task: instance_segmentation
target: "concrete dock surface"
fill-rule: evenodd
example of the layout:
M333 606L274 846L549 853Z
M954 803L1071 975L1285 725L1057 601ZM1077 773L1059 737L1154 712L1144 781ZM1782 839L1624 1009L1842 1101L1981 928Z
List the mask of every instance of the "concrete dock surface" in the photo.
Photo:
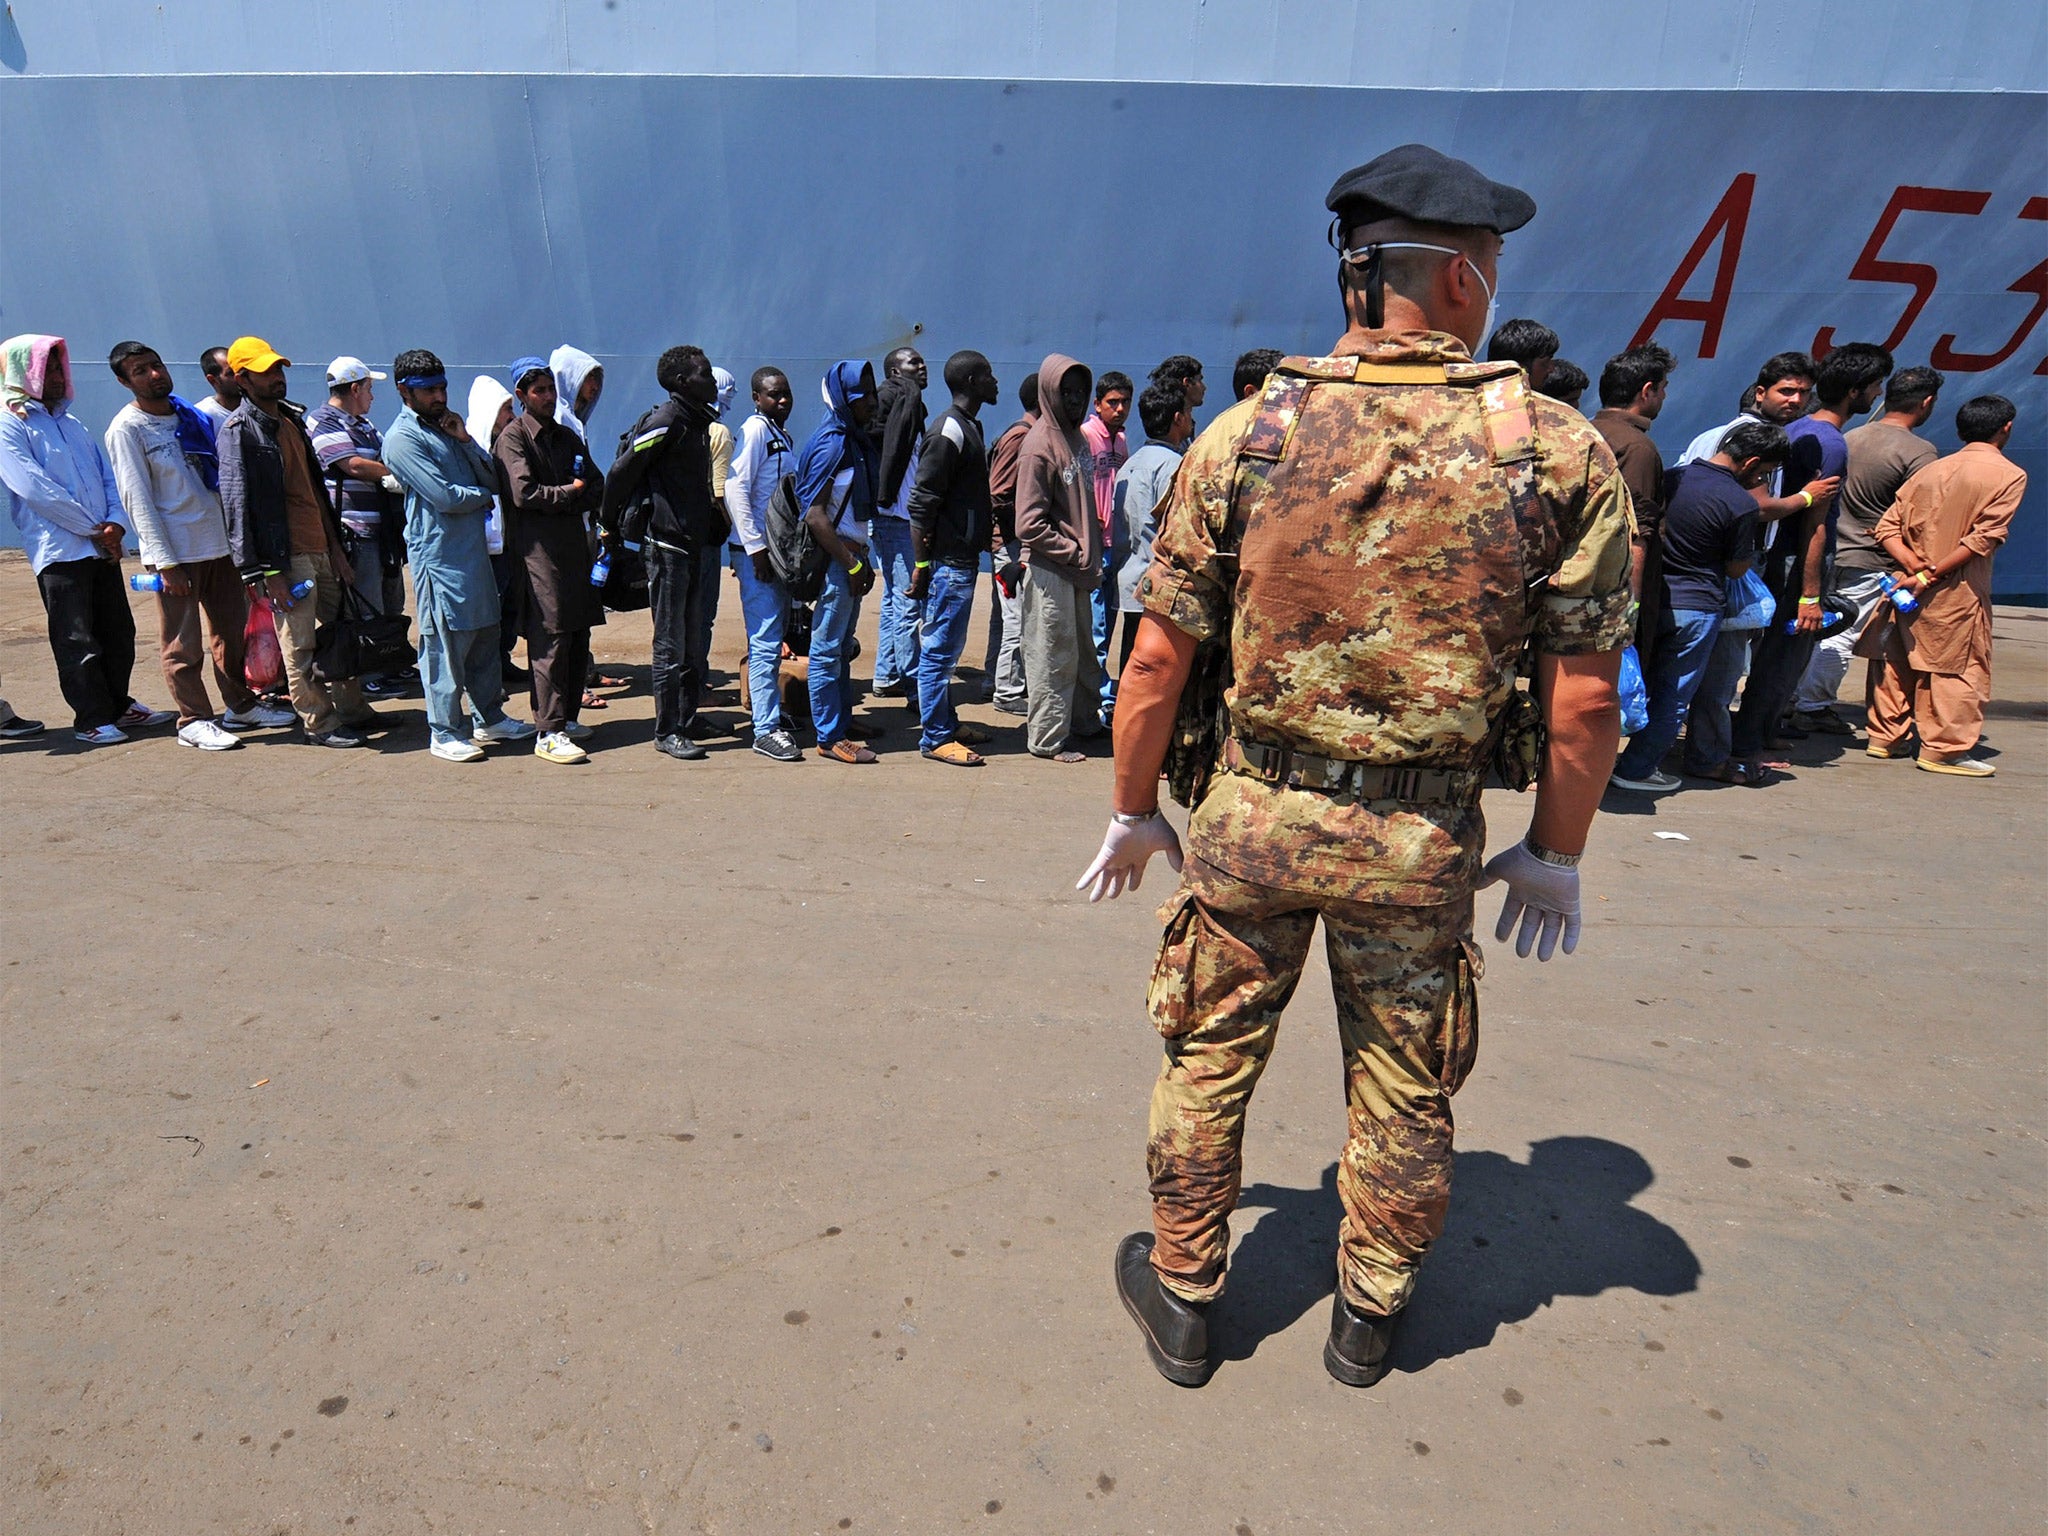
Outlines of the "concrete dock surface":
M1066 768L1027 757L1015 718L967 707L998 734L988 767L967 772L920 760L901 703L874 700L879 765L771 764L728 735L698 764L651 749L645 615L614 616L596 649L637 679L593 723L592 762L564 769L513 746L466 767L430 758L418 696L388 702L371 750L319 751L274 731L218 756L179 747L167 729L108 750L72 742L26 565L0 559L0 673L7 698L51 731L0 751L7 893L1 907L0 1524L21 1535L951 1531L1266 1536L1303 1532L1835 1533L2040 1530L2047 1505L2043 971L2048 613L2000 610L1987 782L1932 776L1832 737L1796 744L1781 783L1609 798L1584 864L1587 922L1578 955L1541 966L1490 939L1499 896L1481 895L1483 1046L1461 1094L1453 1205L1382 1384L1354 1392L1324 1374L1344 1103L1320 945L1253 1109L1230 1290L1212 1315L1220 1368L1198 1392L1156 1376L1110 1284L1116 1239L1146 1225L1145 1110L1160 1051L1141 1005L1170 876L1098 909L1072 891L1107 817L1108 756ZM727 579L714 718L736 725L737 600ZM1529 802L1490 792L1493 846L1521 834ZM164 703L146 598L135 693Z

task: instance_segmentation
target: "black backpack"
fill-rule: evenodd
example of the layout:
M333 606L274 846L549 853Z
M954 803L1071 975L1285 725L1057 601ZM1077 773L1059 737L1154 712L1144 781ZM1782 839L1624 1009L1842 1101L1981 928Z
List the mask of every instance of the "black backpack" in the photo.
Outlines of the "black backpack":
M770 562L790 598L799 602L813 602L822 592L829 555L812 530L798 501L794 476L785 476L781 479L767 509L764 520L765 543Z

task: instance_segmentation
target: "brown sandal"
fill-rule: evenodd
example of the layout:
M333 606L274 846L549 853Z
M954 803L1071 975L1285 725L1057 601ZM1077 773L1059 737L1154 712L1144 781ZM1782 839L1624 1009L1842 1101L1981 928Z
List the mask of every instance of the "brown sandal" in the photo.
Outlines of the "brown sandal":
M954 766L975 767L984 765L985 759L956 740L946 742L935 748L922 750L922 754L925 758Z
M829 746L820 746L816 752L820 758L848 764L870 764L878 761L878 756L873 751L845 737Z
M592 689L585 689L579 708L587 710L603 710L608 708L608 702Z

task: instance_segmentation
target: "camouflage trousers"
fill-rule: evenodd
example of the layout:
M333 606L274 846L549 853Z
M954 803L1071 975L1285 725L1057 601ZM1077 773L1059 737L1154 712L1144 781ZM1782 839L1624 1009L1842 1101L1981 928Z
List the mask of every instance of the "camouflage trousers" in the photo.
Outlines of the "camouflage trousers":
M1450 1099L1472 1068L1477 1046L1476 982L1483 962L1471 939L1472 897L1440 906L1397 906L1306 896L1246 882L1190 856L1180 889L1162 912L1167 925L1148 993L1149 1013L1165 1040L1165 1060L1151 1102L1147 1161L1155 1220L1154 1266L1167 1288L1188 1301L1208 1301L1223 1291L1231 1214L1240 1192L1243 1128L1251 1096L1274 1046L1279 1020L1300 978L1318 916L1323 920L1347 1085L1350 1132L1339 1163L1339 1281L1346 1299L1361 1310L1390 1315L1408 1301L1422 1257L1442 1229L1448 1204L1453 1132Z

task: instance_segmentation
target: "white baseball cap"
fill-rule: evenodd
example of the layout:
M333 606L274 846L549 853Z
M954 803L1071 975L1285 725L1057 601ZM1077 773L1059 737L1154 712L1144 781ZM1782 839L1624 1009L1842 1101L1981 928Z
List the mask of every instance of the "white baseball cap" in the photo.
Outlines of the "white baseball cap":
M350 356L336 357L328 366L326 375L329 388L337 388L366 380L384 381L387 377L385 373L371 369L360 359Z

